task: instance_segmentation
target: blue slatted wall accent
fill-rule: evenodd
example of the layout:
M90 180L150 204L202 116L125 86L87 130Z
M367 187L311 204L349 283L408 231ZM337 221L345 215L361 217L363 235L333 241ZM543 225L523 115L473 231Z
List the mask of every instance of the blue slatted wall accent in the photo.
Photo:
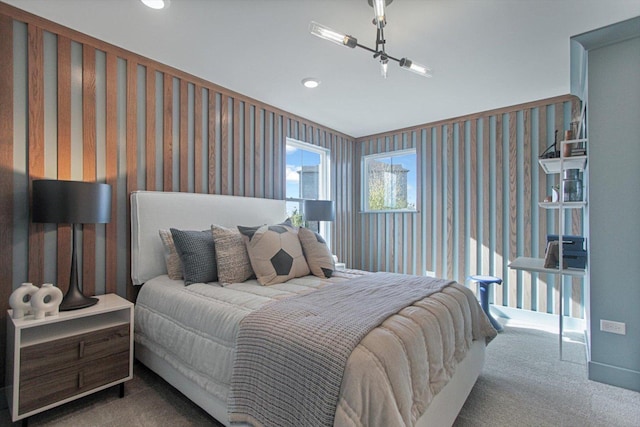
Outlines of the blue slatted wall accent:
M490 274L504 278L503 286L494 290L492 297L495 304L549 313L558 313L558 283L553 275L515 271L507 267L509 262L519 256L544 256L547 233L556 233L557 213L538 208L538 202L551 193L551 187L560 178L544 174L538 164L538 157L553 141L556 128L560 135L579 114L579 101L569 95L503 109L358 139L356 143L358 177L363 156L406 148L416 148L418 157L418 176L417 213L358 213L355 220L363 245L356 245L354 266L367 270L422 274L432 270L438 276L448 277L463 283L469 274ZM579 278L564 278L562 285L567 296L564 311L579 319L584 316L583 280ZM577 210L566 217L566 229L582 235L582 213ZM357 206L361 211L360 186L356 186Z

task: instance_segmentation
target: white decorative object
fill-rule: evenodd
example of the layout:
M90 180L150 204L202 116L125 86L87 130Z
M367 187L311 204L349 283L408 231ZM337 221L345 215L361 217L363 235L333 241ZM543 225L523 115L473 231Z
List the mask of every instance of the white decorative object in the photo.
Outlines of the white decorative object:
M25 315L30 314L32 306L30 304L32 296L40 289L31 283L25 282L19 287L10 295L9 302L10 307L13 309L12 314L12 318L16 319L23 318Z
M43 319L46 314L54 316L59 314L59 307L63 297L62 291L50 283L45 283L31 298L31 306L36 319Z

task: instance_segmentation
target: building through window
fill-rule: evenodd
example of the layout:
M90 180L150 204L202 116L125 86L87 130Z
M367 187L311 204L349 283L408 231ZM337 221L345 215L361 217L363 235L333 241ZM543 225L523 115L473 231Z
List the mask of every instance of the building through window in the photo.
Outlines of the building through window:
M389 211L404 210L415 211L416 207L416 151L412 149L365 156L363 160L363 210L367 212L378 211Z

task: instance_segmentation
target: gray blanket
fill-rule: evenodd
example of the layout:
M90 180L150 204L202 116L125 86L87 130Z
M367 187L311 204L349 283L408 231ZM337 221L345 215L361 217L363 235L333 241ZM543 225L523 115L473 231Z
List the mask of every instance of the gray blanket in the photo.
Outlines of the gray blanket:
M258 426L332 426L347 359L364 336L390 316L415 302L441 290L453 282L439 279L390 273L375 273L343 283L331 285L306 295L296 296L272 303L250 314L242 321L238 335L235 360L228 402L230 422L246 422Z

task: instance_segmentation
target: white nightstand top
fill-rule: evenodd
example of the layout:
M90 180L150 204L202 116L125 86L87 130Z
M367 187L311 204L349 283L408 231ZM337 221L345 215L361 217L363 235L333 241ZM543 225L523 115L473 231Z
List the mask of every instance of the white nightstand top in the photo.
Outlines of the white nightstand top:
M8 316L17 329L27 328L40 325L47 323L54 323L71 319L97 315L98 314L110 312L127 308L133 307L133 303L115 294L97 295L99 302L90 307L75 310L65 311L61 311L57 316L46 316L42 319L35 320L33 315L28 315L19 319L12 319L12 309L8 309Z

